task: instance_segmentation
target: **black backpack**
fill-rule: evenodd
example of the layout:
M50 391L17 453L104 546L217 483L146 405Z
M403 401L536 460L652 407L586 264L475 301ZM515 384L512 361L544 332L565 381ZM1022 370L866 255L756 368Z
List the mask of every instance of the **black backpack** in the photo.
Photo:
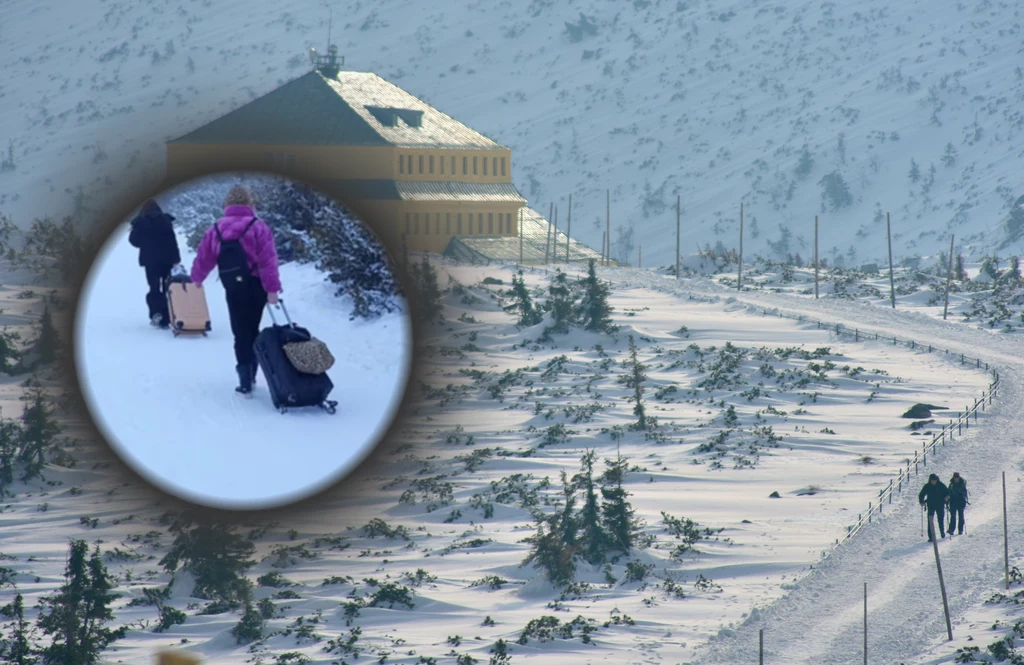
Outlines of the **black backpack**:
M256 221L255 216L245 228L238 238L230 240L225 240L219 231L219 227L215 223L214 230L220 242L220 249L217 261L220 279L227 293L239 292L249 285L254 278L248 257L240 241L242 237Z

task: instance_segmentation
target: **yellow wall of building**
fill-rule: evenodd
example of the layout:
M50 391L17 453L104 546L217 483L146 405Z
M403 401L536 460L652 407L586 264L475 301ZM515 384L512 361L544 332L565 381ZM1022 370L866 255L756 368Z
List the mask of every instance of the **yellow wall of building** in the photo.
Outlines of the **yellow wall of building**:
M167 178L175 180L204 175L213 171L234 170L269 170L312 182L347 179L379 179L489 183L511 183L511 150L408 149L397 147L303 146L180 144L167 144ZM511 202L354 200L345 202L373 228L392 253L401 251L403 236L410 252L443 252L452 238L459 235L472 236L517 235L520 204ZM451 158L455 158L456 172L451 174ZM434 172L430 173L430 157L434 157ZM429 214L431 223L428 234L425 222ZM419 174L419 160L423 157L423 173ZM474 157L477 161L475 175L472 170ZM323 187L326 194L332 194L328 185ZM485 159L487 164L487 175L483 175ZM457 224L462 214L462 230ZM411 159L413 173L407 169ZM467 173L462 174L464 159ZM406 213L409 217L407 232Z

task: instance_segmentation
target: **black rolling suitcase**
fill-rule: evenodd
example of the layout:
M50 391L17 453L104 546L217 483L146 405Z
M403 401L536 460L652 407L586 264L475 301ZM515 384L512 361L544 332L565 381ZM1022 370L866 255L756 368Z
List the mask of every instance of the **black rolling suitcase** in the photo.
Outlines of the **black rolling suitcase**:
M309 331L293 323L282 302L278 301L287 321L287 325L279 325L274 315L272 306L267 304L274 324L260 331L254 346L255 355L271 395L274 406L283 414L290 408L318 406L333 415L336 411L337 402L327 399L334 386L327 374L307 374L299 372L290 362L283 348L285 343L310 340Z

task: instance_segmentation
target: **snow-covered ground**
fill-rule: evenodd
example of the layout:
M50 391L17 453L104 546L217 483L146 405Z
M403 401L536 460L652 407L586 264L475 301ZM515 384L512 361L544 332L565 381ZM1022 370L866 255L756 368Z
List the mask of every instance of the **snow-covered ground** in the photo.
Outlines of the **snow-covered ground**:
M137 261L139 252L127 242L127 224L112 235L93 266L79 304L76 358L82 389L94 417L116 450L144 477L178 496L209 505L250 509L283 504L314 493L354 468L373 448L395 416L408 379L412 360L412 336L407 314L400 311L372 321L349 320L348 301L334 296L334 288L312 265L286 264L281 267L282 299L294 321L327 343L337 361L329 374L336 385L329 398L338 402L338 412L331 416L319 408L297 409L281 415L273 406L261 372L252 399L240 398L232 388L237 385L232 338L223 288L214 273L204 285L213 329L206 337L179 336L151 327L147 320L145 276ZM194 256L179 237L184 266L190 266ZM265 308L261 328L272 323ZM276 314L279 324L285 322L279 309Z
M112 470L90 469L103 451L83 452L79 470L52 476L82 492L44 486L15 496L0 520L8 566L29 605L59 581L68 536L102 541L111 569L120 575L117 621L134 627L106 653L111 662L138 662L160 647L186 647L213 665L251 658L289 662L297 651L314 664L350 659L338 645L355 636L362 657L412 663L467 655L487 663L497 639L508 641L512 662L746 663L756 657L758 628L765 628L768 662L860 663L860 593L869 582L871 654L916 665L952 662L953 647L983 639L979 627L994 611L981 603L1002 583L1000 470L1007 470L1011 516L1022 509L1021 454L1014 438L1021 385L1019 343L911 312L761 292L734 293L708 279L676 280L646 270L601 270L611 281L616 335L576 332L539 345L540 327L518 330L498 300L505 286L482 284L484 276L509 282L514 268L442 266L441 284L456 279L445 298L447 322L420 341L422 361L413 384L409 414L363 472L318 499L316 510L291 511L262 533L258 523L248 523L258 548L251 579L276 571L296 586L257 588L256 599L269 598L281 614L269 621L266 641L239 647L228 634L239 614L201 615L180 573L170 604L187 612L188 621L160 634L152 632L155 607L127 606L145 588L170 581L154 564L169 544L160 517L170 507ZM945 406L956 413L986 390L991 376L938 353L851 339L792 319L762 315L770 308L979 356L1001 372L1000 396L971 429L929 458L921 473L961 471L972 487L967 536L940 543L957 644L946 644L930 546L921 535L916 495L921 475L850 541L830 549L946 416L941 410L917 437L901 414L917 401ZM529 505L547 514L561 495L559 472L576 473L584 449L596 450L599 463L620 453L630 460L625 486L653 544L603 568L579 565L576 589L561 594L533 567L521 567L533 528ZM647 436L624 428L634 419L626 388L617 383L631 334L647 372L645 404L660 426ZM595 622L590 645L579 639L516 643L529 621L548 615L567 622L579 616ZM406 587L413 593L413 607L362 608L349 626L342 604L373 593L382 579ZM676 559L661 513L693 520L715 534ZM1011 561L1020 565L1024 525L1011 521ZM402 532L390 537L364 528L375 518ZM530 287L545 287L548 275L540 268L526 274ZM640 581L627 581L629 564L651 566ZM298 637L297 627L316 617L314 637ZM770 426L782 438L775 447L756 429ZM724 428L733 430L726 442L704 446ZM745 353L739 364L722 363L730 353ZM159 338L141 322L138 333ZM726 425L730 404L738 421Z

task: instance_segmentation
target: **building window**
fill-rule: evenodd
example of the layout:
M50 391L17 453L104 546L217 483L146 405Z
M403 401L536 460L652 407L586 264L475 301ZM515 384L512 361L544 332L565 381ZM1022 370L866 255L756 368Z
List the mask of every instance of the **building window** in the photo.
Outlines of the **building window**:
M484 157L483 160L483 175L486 176L488 175L488 161L486 157Z
M440 213L436 213L435 216L435 233L436 235L440 235Z
M410 213L405 213L405 235L409 235L411 232L411 218Z
M492 175L496 177L498 174L498 159L499 158L496 157L492 158Z
M425 214L424 234L426 235L430 235L430 224L429 213Z
M414 213L413 218L413 235L419 235L419 213Z
M473 159L473 175L478 175L478 157L474 156Z
M424 156L420 154L418 161L419 170L419 174L423 174L424 172Z
M451 235L451 213L446 213L446 232L445 230L446 235Z
M399 170L400 174L404 174L405 170L405 160L404 155L400 155L399 164Z
M429 159L429 173L432 174L434 173L434 156L430 154Z
M443 156L439 158L440 170L441 175L445 174L445 160Z
M450 161L450 172L453 177L456 173L456 160L455 156L451 156Z
M479 213L477 217L478 224L477 227L479 235L483 235L483 221L484 217L483 213Z
M467 175L468 171L468 157L463 156L463 160L462 169L462 173L463 175Z
M493 224L494 220L493 217L494 217L493 213L488 213L488 235L494 235L494 228Z
M500 159L501 167L501 174L503 177L506 176L506 159L507 158L503 157Z
M457 213L457 235L462 235L463 232L462 215L461 213Z

